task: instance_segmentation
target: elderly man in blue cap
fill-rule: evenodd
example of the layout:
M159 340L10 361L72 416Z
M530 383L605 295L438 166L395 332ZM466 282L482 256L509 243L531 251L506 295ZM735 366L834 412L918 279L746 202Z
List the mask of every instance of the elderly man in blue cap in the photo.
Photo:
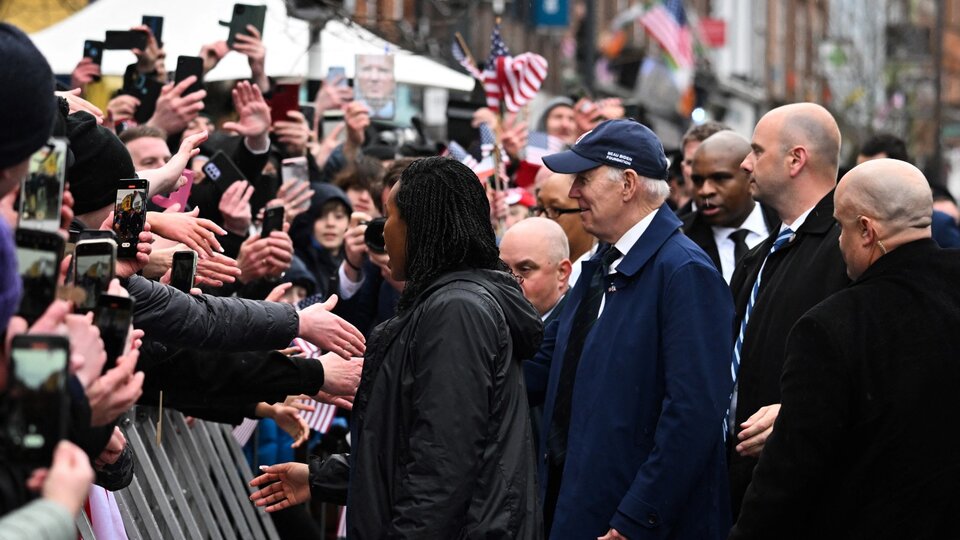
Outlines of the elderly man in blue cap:
M603 242L594 258L583 265L583 273L558 320L547 327L544 342L532 365L549 372L541 439L541 496L549 538L613 538L704 539L725 538L731 526L724 454L724 418L732 389L729 355L733 310L730 292L709 258L680 231L681 223L667 205L667 163L660 140L648 128L631 119L609 120L582 136L570 150L544 158L545 165L555 172L576 175L569 196L577 201L584 228Z

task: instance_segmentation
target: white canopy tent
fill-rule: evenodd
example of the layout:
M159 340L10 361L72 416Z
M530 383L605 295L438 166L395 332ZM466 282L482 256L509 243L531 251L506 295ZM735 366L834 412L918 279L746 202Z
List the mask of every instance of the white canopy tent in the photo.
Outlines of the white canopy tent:
M164 16L163 39L168 69L175 70L178 55L197 56L203 44L226 38L229 29L218 22L230 20L234 0L99 0L57 24L31 35L34 42L47 59L56 74L70 74L82 56L83 44L86 39L102 40L106 30L124 30L140 24L142 15ZM356 25L349 25L339 21L329 21L321 34L320 61L322 76L330 66L343 66L349 78L353 76L355 54L373 54L387 52L396 55L396 78L399 83L437 87L465 91L472 90L474 82L471 77L429 59L399 48ZM289 17L283 0L250 0L246 3L268 5L264 29L264 41L267 51L266 72L275 77L306 77L308 73L309 28L307 22ZM247 78L250 74L246 58L239 53L231 52L207 76L207 81ZM122 75L127 65L135 61L135 57L127 51L105 51L101 71L106 75Z

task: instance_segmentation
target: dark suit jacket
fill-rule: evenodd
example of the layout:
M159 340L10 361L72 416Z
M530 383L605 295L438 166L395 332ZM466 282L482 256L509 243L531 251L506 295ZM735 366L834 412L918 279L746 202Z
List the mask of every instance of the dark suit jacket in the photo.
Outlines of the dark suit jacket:
M699 213L693 212L683 217L683 232L700 247L705 251L722 275L722 269L718 250L711 225L705 221ZM763 214L764 220L769 231L773 232L778 230L780 222L774 210L765 206L760 203L756 203L761 205L761 210Z
M816 306L799 320L789 336L781 386L782 407L743 502L742 513L729 538L738 540L752 538L935 539L960 538L960 496L960 432L953 425L960 412L957 390L960 381L960 250L941 250L929 239L903 245L877 260L855 283Z
M833 194L832 190L816 206L799 229L793 241L768 258L759 292L744 339L738 380L739 385L736 421L737 427L761 407L780 402L780 383L787 335L797 320L812 307L849 283L838 244L839 228L833 218ZM775 228L769 238L746 254L736 268L730 284L735 298L736 314L733 333L736 339L757 274L779 231ZM736 516L757 459L740 457L734 450L729 456L731 503Z

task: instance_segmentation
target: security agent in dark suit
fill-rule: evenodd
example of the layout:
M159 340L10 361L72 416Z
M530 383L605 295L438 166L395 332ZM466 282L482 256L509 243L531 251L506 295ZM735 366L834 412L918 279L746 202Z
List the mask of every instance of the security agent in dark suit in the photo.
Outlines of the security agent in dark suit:
M739 166L751 150L749 140L730 130L718 132L704 140L693 155L690 177L693 185L697 210L683 218L683 231L706 252L729 284L736 264L749 250L762 242L779 226L779 221L773 211L754 201L751 195L749 174Z
M931 238L932 194L921 172L906 162L884 159L857 166L842 179L835 192L835 216L842 228L839 243L853 285L824 300L801 318L789 334L781 387L782 404L774 429L766 444L744 499L741 515L729 538L738 540L757 538L820 538L921 539L960 538L960 500L955 491L960 482L960 432L948 421L960 414L956 393L960 380L960 251L940 249Z
M835 121L828 111L817 104L799 103L777 108L764 115L756 126L751 143L752 150L740 165L749 173L755 198L777 212L783 224L768 239L746 255L735 270L731 283L735 300L734 347L731 353L731 372L738 375L737 386L731 401L728 441L731 448L728 458L732 504L735 517L764 442L771 431L780 403L780 383L786 338L793 325L807 310L849 283L838 246L839 229L833 218L833 191L839 162L840 133Z

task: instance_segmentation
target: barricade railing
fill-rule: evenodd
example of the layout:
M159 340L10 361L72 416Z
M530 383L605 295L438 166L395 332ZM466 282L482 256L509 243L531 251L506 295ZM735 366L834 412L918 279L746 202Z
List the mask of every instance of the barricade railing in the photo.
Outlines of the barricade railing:
M138 406L121 418L119 425L134 454L136 462L133 480L128 487L114 493L127 536L131 540L228 540L237 538L247 540L278 540L279 536L269 515L251 503L248 498L253 489L247 485L253 475L240 447L232 436L230 426L198 420L190 427L180 412L166 409L160 412L157 408ZM77 520L78 531L83 540L94 540L94 532L86 515L82 511ZM157 444L157 422L162 414L161 437Z

